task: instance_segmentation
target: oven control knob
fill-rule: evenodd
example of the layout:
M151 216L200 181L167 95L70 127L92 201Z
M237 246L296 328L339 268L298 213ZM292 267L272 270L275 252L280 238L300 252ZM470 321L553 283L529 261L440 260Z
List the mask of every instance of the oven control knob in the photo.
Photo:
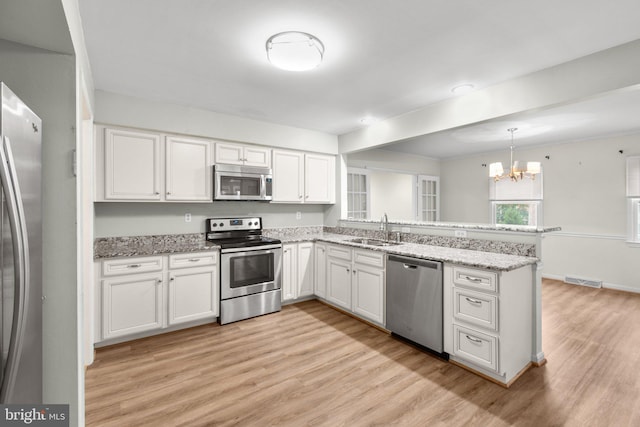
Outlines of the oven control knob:
M211 226L213 227L217 227L217 223L212 223Z
M219 225L220 227L224 227L222 226L225 224L221 223Z
M249 226L253 225L252 222L249 222L248 225Z

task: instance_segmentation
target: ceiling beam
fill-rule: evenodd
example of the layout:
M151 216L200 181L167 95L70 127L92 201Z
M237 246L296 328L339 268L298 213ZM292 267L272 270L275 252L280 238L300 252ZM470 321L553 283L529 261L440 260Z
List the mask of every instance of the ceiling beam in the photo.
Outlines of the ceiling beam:
M497 118L512 114L555 106L565 105L626 88L640 85L640 40L628 43L552 67L460 96L444 100L415 111L382 121L365 128L339 136L339 153L354 152L381 146L389 143Z

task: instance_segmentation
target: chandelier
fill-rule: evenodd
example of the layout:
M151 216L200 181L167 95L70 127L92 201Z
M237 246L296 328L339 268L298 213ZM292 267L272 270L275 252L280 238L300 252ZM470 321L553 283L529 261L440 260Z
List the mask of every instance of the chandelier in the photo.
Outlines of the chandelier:
M506 130L511 133L510 158L510 169L508 173L505 173L502 163L500 162L491 163L489 169L490 177L494 179L496 182L502 179L509 178L513 181L516 182L523 179L524 177L528 177L534 180L536 175L541 172L541 166L540 162L526 162L526 168L521 168L518 161L513 161L514 141L514 133L519 129L515 128L510 128Z

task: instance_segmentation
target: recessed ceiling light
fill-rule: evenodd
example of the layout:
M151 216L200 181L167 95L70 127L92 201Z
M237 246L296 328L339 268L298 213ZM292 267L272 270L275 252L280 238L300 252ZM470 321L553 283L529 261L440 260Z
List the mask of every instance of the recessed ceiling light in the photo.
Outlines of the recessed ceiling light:
M455 94L461 94L466 93L474 89L474 85L472 84L463 84L455 87L450 90Z
M276 67L284 70L293 71L307 71L318 67L322 61L324 52L324 46L318 38L310 34L302 32L290 31L276 34L270 37L266 43L266 48L268 60Z
M359 121L363 124L368 125L375 123L379 120L375 118L370 116L368 116L363 118Z

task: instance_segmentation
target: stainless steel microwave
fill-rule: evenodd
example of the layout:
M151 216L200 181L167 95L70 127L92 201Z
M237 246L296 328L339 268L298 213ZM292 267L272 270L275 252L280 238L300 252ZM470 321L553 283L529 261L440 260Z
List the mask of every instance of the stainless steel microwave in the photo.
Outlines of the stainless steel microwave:
M271 168L229 165L214 165L214 200L272 201L272 172Z

